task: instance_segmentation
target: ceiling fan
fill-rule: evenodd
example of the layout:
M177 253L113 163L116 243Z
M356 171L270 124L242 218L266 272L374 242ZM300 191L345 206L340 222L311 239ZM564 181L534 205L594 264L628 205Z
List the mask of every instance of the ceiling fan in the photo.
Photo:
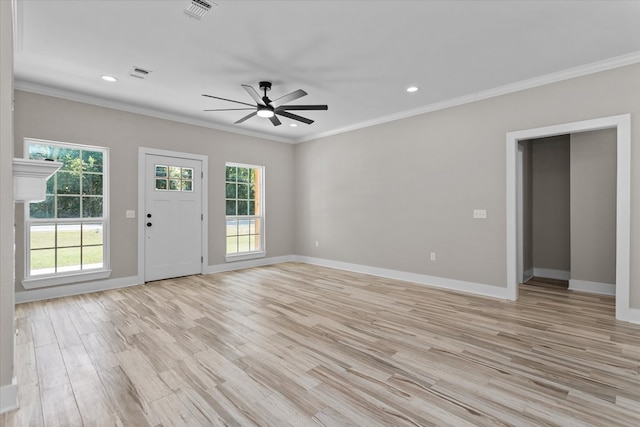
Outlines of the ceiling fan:
M289 102L295 100L308 94L304 91L300 89L295 91L274 100L268 99L267 92L272 88L272 83L267 81L260 81L259 87L265 95L261 97L258 93L252 86L246 85L241 85L253 99L256 103L256 105L210 95L202 94L202 96L232 102L239 104L245 105L252 108L209 109L203 111L228 111L255 110L234 123L239 124L256 115L260 117L269 118L273 125L277 126L281 124L280 120L275 116L277 115L308 124L315 122L310 119L288 112L294 110L328 110L328 105L283 105Z

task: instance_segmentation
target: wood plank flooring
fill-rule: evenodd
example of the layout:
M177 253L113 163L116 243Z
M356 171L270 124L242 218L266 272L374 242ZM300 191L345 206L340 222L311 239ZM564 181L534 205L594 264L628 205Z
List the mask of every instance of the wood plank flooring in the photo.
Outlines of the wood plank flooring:
M615 321L613 298L576 293L542 283L522 286L517 303L472 296L376 277L296 263L286 263L262 268L161 281L141 286L17 306L18 326L17 351L20 409L0 417L0 426L428 426L432 425L593 426L640 426L640 326Z

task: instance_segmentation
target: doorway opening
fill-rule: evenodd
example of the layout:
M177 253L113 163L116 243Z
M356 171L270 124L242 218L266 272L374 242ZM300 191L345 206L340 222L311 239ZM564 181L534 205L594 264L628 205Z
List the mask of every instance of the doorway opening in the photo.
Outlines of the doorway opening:
M616 320L631 321L630 293L630 114L621 115L513 132L507 133L506 139L507 167L506 187L507 213L507 293L510 300L518 299L518 285L524 278L524 267L522 188L523 153L519 142L539 138L543 138L566 134L574 134L605 129L616 129L616 226L615 294L616 298Z

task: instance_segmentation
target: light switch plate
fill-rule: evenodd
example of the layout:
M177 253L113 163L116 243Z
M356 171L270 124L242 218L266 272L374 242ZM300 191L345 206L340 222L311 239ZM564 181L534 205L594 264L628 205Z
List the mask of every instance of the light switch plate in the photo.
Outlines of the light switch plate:
M126 218L135 218L135 210L126 210Z

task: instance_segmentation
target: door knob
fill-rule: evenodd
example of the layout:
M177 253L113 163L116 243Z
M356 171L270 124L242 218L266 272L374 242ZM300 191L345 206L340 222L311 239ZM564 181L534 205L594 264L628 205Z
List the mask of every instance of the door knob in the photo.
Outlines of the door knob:
M147 224L147 227L151 227L152 225L152 223L151 222L147 222L146 226Z

